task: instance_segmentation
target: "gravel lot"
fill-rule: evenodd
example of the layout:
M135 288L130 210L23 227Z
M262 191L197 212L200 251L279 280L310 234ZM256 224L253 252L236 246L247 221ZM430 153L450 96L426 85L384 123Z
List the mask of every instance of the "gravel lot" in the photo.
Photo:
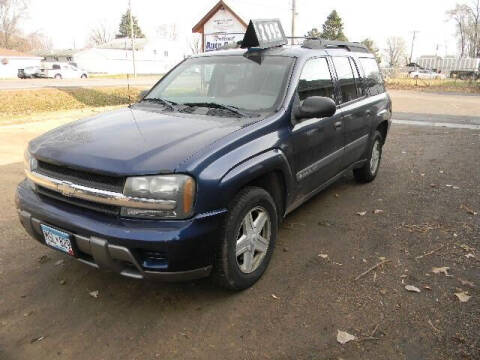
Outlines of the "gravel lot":
M480 183L480 131L473 130L407 126L394 124L385 148L379 175L372 184L357 185L351 176L346 177L288 216L280 231L276 250L267 273L253 288L240 293L230 293L215 288L208 280L179 284L141 282L95 270L40 245L29 238L18 223L14 203L14 187L23 177L21 161L2 163L0 170L0 359L280 359L480 359L480 214ZM2 140L24 136L24 141L43 129L28 131L28 127L9 128ZM358 337L343 346L335 340L339 329ZM355 278L385 259L389 261L356 280ZM446 273L433 274L432 267L449 267ZM472 296L465 302L460 302L455 292ZM421 293L406 291L405 285L417 286ZM97 299L89 295L91 291L98 291ZM451 116L465 116L452 111Z

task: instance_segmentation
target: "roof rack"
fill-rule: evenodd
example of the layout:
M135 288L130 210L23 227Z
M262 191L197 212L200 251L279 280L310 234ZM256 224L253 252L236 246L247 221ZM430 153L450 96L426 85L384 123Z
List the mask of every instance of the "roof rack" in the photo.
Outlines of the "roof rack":
M369 51L367 47L361 43L355 42L333 41L320 38L306 38L302 45L303 48L314 49L344 49L348 51L363 52L368 53Z

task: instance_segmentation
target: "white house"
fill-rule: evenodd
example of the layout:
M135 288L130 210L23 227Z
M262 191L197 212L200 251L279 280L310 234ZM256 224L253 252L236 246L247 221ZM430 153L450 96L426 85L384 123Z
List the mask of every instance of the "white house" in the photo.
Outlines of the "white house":
M0 78L16 78L17 76L18 69L22 69L26 67L33 66L39 66L42 59L41 57L33 56L14 50L0 48Z
M122 74L133 73L131 40L127 38L120 38L101 46L87 49L81 50L73 54L73 61L80 67L91 73ZM176 41L160 38L156 39L135 39L135 64L137 74L163 74L169 70L185 57L185 48Z

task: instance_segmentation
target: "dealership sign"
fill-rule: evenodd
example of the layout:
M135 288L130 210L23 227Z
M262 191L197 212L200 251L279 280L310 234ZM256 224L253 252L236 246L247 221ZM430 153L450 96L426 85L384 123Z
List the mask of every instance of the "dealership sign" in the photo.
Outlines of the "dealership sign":
M212 51L228 45L236 43L242 40L246 29L245 27L232 12L225 8L221 8L204 24L204 51Z

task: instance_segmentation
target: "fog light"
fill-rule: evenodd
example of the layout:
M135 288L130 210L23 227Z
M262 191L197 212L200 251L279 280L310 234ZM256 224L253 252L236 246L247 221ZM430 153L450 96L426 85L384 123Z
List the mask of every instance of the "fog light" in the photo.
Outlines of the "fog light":
M176 218L177 216L175 210L159 210L143 209L133 208L121 207L121 216L127 217L148 218Z

